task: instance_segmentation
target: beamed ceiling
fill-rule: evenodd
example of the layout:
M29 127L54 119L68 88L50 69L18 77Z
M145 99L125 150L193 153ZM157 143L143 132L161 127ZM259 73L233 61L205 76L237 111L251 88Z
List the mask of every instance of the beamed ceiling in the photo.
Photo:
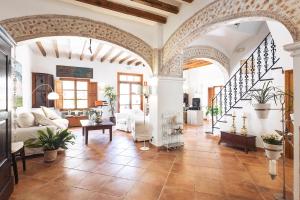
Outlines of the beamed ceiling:
M90 40L89 38L78 37L68 36L61 36L57 37L50 37L37 39L29 41L29 46L33 53L45 57L54 57L58 59L62 58L69 59L76 59L84 61L93 61L103 63L108 63L123 64L133 66L146 66L146 62L139 56L128 50L122 47L115 45L111 43L94 39Z
M188 61L183 64L183 70L188 70L190 69L202 67L212 64L212 63L206 60L198 59L192 59Z
M69 3L88 8L92 9L95 11L103 12L106 14L110 14L116 16L129 16L134 18L132 19L141 19L138 21L148 21L160 23L165 24L167 21L168 16L177 14L180 12L180 8L182 4L188 4L193 2L193 0L61 0Z

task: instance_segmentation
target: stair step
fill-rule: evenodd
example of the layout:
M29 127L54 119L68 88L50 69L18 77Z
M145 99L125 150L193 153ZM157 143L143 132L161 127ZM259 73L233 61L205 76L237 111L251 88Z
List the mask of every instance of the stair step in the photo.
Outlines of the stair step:
M250 89L249 91L253 92L256 91L261 91L263 89Z
M270 81L275 80L273 78L270 78L266 79L261 79L258 81Z
M242 109L243 107L234 106L231 108L236 109Z
M229 123L227 121L223 120L217 120L218 122L223 123Z
M243 101L251 101L253 99L247 98L243 98L239 100Z
M276 70L280 69L283 70L283 67L274 67L270 69L272 70Z
M225 114L225 116L232 116L232 114Z
M212 128L216 129L220 129L220 127L215 127L215 126Z

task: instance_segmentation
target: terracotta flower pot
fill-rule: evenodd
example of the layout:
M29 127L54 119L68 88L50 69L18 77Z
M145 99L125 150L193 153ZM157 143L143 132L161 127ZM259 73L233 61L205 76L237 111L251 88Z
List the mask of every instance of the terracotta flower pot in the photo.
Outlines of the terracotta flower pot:
M283 145L274 145L266 143L264 143L264 147L267 158L271 160L278 160L281 156L282 150L283 152Z
M256 104L252 105L254 106L257 116L260 119L266 119L268 117L271 105L269 104Z
M46 150L48 151L44 151L44 161L47 162L52 162L56 160L57 156L57 150Z

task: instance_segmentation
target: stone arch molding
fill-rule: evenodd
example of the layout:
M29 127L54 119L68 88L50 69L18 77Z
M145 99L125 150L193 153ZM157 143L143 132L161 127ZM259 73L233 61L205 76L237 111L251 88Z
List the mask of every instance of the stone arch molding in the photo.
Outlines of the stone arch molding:
M213 47L208 46L204 46L198 45L200 46L192 46L185 49L184 48L183 55L183 62L185 62L191 59L200 58L208 58L214 60L218 62L225 68L227 72L229 72L230 62L229 58L222 52L217 49Z
M105 23L92 20L80 17L63 15L35 15L31 16L19 17L0 21L0 25L3 26L16 42L32 39L40 37L55 36L77 36L93 38L110 42L116 44L125 48L141 56L148 63L151 68L152 64L152 57L153 51L150 45L145 42L137 37L127 32Z
M175 70L176 66L166 65L171 62L169 60L175 57L181 53L184 47L188 46L192 41L211 30L231 22L249 21L254 18L262 20L263 19L272 19L281 22L289 31L295 41L300 41L300 8L300 0L288 0L290 1L278 0L259 1L253 0L216 0L197 12L197 13L182 24L172 35L165 44L163 48L163 53L162 57L163 61L163 68L173 68L173 72L172 76L181 76L181 72L180 69ZM169 70L165 69L160 72L162 73Z

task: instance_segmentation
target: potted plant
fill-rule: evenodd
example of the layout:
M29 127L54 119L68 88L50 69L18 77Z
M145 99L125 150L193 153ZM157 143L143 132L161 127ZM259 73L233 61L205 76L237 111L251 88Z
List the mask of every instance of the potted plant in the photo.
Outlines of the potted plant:
M57 152L58 148L67 149L67 144L74 144L74 142L75 136L67 129L62 130L55 133L49 128L48 127L46 131L39 130L38 133L38 137L36 138L32 138L25 141L25 146L29 148L43 148L44 154L44 161L47 162L52 162L56 160L57 156Z
M105 87L105 92L104 90L105 96L106 97L107 97L109 102L110 108L111 116L110 118L111 122L115 123L115 104L117 97L117 96L114 90L114 87L110 86L106 86L108 87Z
M283 148L283 137L276 133L272 133L274 134L270 134L261 136L263 140L264 147L266 154L267 158L271 160L278 160L281 156L281 155Z
M270 103L267 103L272 99L276 100L276 88L270 85L271 81L265 82L261 90L254 91L250 93L250 97L257 102L254 104L253 105L257 114L258 118L262 119L266 119L268 116L271 105Z
M218 107L213 107L209 106L208 108L207 106L206 116L216 116L220 114L221 113L221 109Z

